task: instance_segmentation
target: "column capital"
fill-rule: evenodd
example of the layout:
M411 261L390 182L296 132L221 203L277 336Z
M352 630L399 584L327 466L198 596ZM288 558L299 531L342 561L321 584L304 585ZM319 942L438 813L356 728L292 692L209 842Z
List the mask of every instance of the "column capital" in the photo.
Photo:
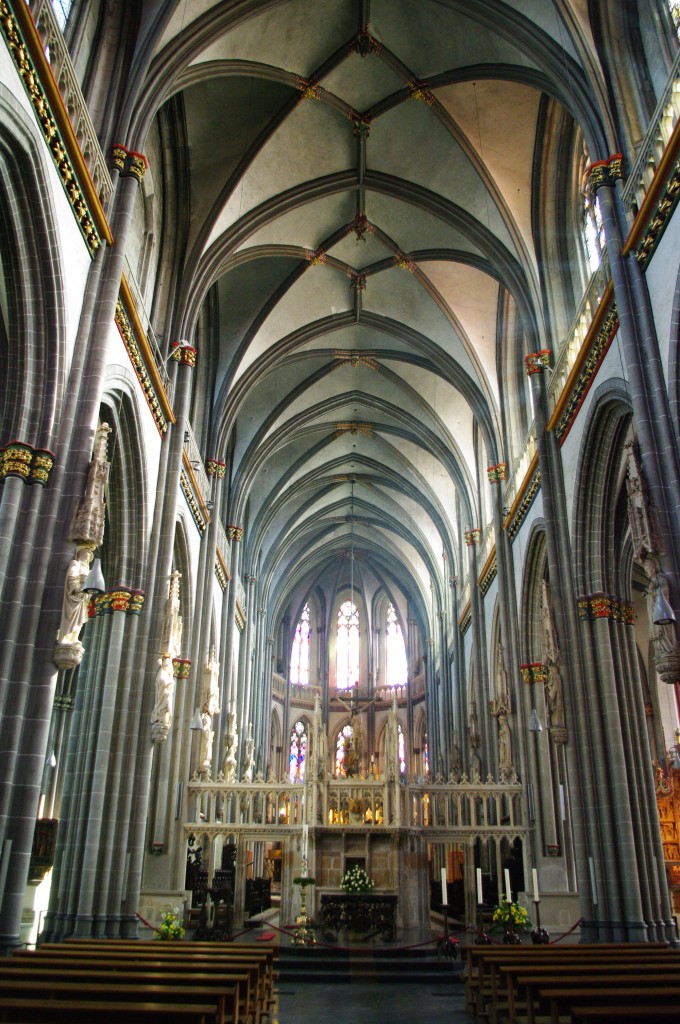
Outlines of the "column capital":
M498 464L487 468L489 483L495 483L507 479L507 463L501 462Z
M147 159L143 154L130 150L125 146L119 143L115 143L112 148L112 156L114 165L117 169L121 177L134 177L140 184L148 168L148 163Z
M189 675L192 663L190 659L174 658L172 660L174 677L178 679L186 679Z
M192 368L196 366L197 350L192 346L179 342L175 342L172 346L173 351L170 358L182 365L186 365Z
M622 153L615 153L606 160L598 161L590 165L586 173L586 183L588 189L594 197L600 188L606 185L612 185L622 177Z
M227 525L227 533L229 540L238 542L242 540L243 532L243 528L240 526L232 524Z
M37 483L44 486L48 483L49 476L54 466L56 457L54 453L46 449L37 449L28 443L14 440L0 448L0 483L10 476L17 477L27 484Z
M531 376L539 372L543 369L549 366L552 353L551 349L544 349L537 352L528 354L525 358L525 363L527 375Z
M479 543L481 535L481 531L480 528L472 528L465 531L464 534L465 542L468 547L472 547Z
M226 472L226 465L223 461L213 458L209 458L206 464L206 471L208 476L214 476L220 479L224 479Z
M145 599L144 591L134 590L122 585L111 589L96 597L90 605L90 616L98 616L111 614L115 612L121 612L128 614L140 615Z

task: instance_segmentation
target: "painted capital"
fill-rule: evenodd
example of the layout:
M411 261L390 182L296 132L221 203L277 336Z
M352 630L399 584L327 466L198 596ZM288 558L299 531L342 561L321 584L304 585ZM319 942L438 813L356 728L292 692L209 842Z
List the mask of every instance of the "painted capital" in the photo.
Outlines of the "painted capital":
M48 483L50 474L55 462L55 454L46 449L35 449L32 445L18 441L13 441L0 448L0 483L8 477L16 477L28 484L37 483L44 486Z
M504 461L496 465L488 467L487 471L489 482L494 483L507 479L507 465Z
M122 612L126 614L139 615L142 609L145 598L143 591L135 590L122 586L115 589L110 590L98 596L91 605L94 609L94 616L108 615L117 612Z
M192 663L190 659L174 658L172 659L173 669L173 674L176 679L187 679L190 673Z
M469 548L479 543L481 535L481 531L480 528L473 528L464 532L465 543Z
M545 349L535 353L531 353L525 357L525 364L528 376L538 373L544 368L549 367L550 359L552 353L550 349Z
M180 364L192 368L196 366L197 350L193 346L174 343L171 358Z
M112 156L113 162L121 177L134 177L140 184L148 168L148 162L146 158L143 154L131 150L119 143L115 143L112 148Z
M208 476L215 476L219 479L223 479L225 477L226 469L226 464L222 461L212 458L207 461L206 470Z
M594 162L586 172L587 189L595 196L600 188L607 185L612 185L622 177L622 154L616 153L606 160Z
M227 527L227 533L229 540L239 542L242 540L243 532L243 528L237 525L229 524Z

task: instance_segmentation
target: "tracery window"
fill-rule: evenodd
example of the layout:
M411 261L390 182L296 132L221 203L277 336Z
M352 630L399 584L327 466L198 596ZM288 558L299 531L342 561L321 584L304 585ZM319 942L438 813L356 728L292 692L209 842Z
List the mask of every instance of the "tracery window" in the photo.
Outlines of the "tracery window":
M402 632L393 604L389 603L387 611L386 622L386 683L391 686L404 686L407 681L407 664L405 646Z
M353 601L347 600L341 606L338 613L336 643L336 686L340 689L345 689L359 683L360 648L359 613Z
M596 197L587 192L584 199L584 210L583 231L590 272L592 273L599 267L605 246L604 229L598 203Z
M352 725L348 723L338 733L336 744L335 771L336 776L344 776L346 773L346 756L350 749L353 733L353 729Z
M51 0L51 4L56 21L62 33L66 26L70 12L74 4L74 0Z
M399 769L400 776L404 777L406 774L406 760L405 737L401 723L398 723L398 747Z
M296 628L292 646L289 678L291 683L303 685L309 685L310 647L311 637L309 604L305 604Z
M294 725L291 731L290 737L289 760L289 777L291 782L304 781L307 753L308 738L306 725L302 720L298 720Z

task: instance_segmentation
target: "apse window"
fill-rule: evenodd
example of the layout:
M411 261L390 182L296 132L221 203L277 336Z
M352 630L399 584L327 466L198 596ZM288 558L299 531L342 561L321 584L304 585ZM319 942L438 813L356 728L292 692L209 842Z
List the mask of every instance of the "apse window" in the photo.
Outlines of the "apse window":
M308 741L307 729L305 724L302 720L298 720L294 725L291 731L289 757L289 777L291 782L300 782L304 781Z
M386 683L391 686L404 686L407 681L407 664L405 646L403 635L394 607L390 602L388 607L386 619Z
M309 607L307 603L304 607L294 635L292 647L289 678L291 683L305 686L309 685L311 631L310 626L310 614Z
M590 272L594 273L600 265L603 251L605 247L604 228L596 197L587 193L584 202L584 216L583 225L584 237Z
M74 5L74 0L51 0L51 4L55 19L62 33L66 26L69 16Z
M336 643L336 685L338 689L345 689L359 684L359 662L360 648L359 613L353 602L347 600L341 606L338 613Z
M337 777L347 776L351 757L353 730L352 725L348 723L339 731L336 742L335 773Z

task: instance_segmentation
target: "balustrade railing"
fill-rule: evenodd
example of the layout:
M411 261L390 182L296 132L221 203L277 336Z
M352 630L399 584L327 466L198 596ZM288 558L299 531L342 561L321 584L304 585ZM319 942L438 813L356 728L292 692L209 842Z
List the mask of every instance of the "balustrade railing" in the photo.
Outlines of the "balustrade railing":
M105 211L113 190L110 173L105 160L63 37L49 0L31 0L29 7L57 85L72 124L73 129L98 197Z
M186 422L184 437L184 449L186 453L194 475L200 495L204 502L208 501L210 497L210 481L207 475L200 450L192 428L190 422Z
M647 191L653 179L680 113L680 52L674 62L665 88L652 117L647 131L639 146L635 162L626 181L622 196L624 204L634 213L640 209Z

